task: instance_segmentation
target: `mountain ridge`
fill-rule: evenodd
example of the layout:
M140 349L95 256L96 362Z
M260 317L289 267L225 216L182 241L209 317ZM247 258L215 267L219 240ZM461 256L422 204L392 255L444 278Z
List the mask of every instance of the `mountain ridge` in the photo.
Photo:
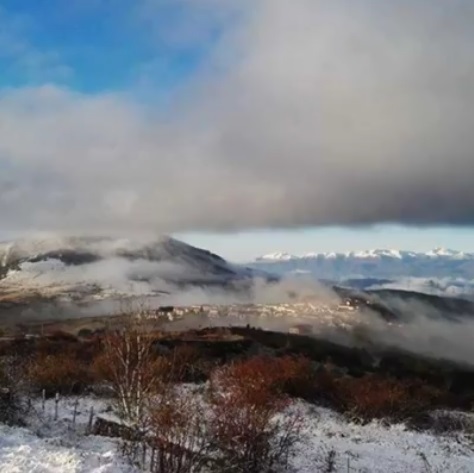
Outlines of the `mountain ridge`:
M54 237L38 239L26 239L0 243L0 301L13 296L26 297L31 293L49 297L76 298L81 300L88 297L96 299L119 296L171 294L184 288L214 287L243 289L259 272L246 267L233 264L210 251L194 247L170 237L160 237L153 240L133 240L104 237Z
M474 280L474 253L440 248L425 252L420 252L391 249L381 249L340 253L333 252L325 253L309 253L301 255L294 255L287 253L272 253L257 258L250 264L252 267L275 273L280 276L291 274L306 274L321 279L334 279L338 280L359 277L368 278L397 278L404 277L427 278L462 278L468 280Z
M392 249L372 249L359 251L337 252L312 252L300 255L291 254L286 252L276 252L257 257L254 261L282 261L325 258L327 259L340 258L358 258L362 259L375 258L381 258L383 257L401 259L406 258L421 258L419 257L436 258L467 259L474 259L474 252L466 252L443 248L436 248L426 252L421 252Z

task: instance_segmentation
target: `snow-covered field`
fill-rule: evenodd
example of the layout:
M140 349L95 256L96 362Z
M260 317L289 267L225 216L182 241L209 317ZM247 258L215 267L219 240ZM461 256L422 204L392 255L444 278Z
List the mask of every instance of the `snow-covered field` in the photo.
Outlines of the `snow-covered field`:
M0 426L0 472L5 473L129 473L135 471L123 462L116 451L114 442L104 438L94 437L77 437L70 435L60 435L41 438L29 430Z
M432 434L409 431L402 424L386 427L377 422L364 426L354 424L328 410L303 403L296 403L293 408L303 410L305 417L304 432L291 463L293 473L314 473L324 466L331 452L334 451L335 472L346 473L426 473L430 472L455 473L465 473L474 472L474 454L470 440L466 435L436 436ZM101 437L84 435L91 407L94 406L94 412L103 417L113 417L106 402L90 398L79 398L76 426L71 425L76 398L60 399L58 411L58 419L54 420L54 400L47 401L44 414L39 403L35 405L35 413L28 421L28 428L8 427L0 424L0 473L135 473L135 469L121 460L113 440Z
M411 431L399 424L386 427L377 422L366 425L360 425L349 422L341 416L325 409L304 405L303 407L307 413L304 433L305 438L298 447L297 454L292 462L297 473L313 473L318 470L318 466L323 466L331 451L335 452L335 472L346 473L429 473L433 472L446 473L465 473L474 472L474 454L470 440L465 435L444 437L431 434Z
M60 399L58 406L58 417L55 421L55 405L54 400L47 400L44 413L40 402L34 403L32 412L27 420L28 428L10 427L0 424L0 473L134 473L134 469L121 459L113 439L85 435L91 407L94 406L94 412L102 417L109 417L107 402L91 398L84 398L78 399L76 420L75 427L72 422L76 399L72 398Z

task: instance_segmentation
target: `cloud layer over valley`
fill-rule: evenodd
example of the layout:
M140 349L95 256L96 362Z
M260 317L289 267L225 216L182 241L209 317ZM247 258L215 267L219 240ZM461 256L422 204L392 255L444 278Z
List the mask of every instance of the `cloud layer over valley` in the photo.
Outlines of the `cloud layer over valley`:
M474 58L472 54L474 7L468 0L405 0L393 2L334 0L267 0L215 2L182 0L215 11L214 22L227 22L223 33L212 50L207 66L165 110L139 100L134 90L84 94L52 83L37 87L2 89L0 97L0 213L4 225L15 231L50 230L68 232L170 232L194 230L232 230L244 228L395 222L411 224L474 224L474 114ZM205 35L203 31L188 30L184 24L181 36L170 41ZM160 2L148 2L147 16L158 15Z

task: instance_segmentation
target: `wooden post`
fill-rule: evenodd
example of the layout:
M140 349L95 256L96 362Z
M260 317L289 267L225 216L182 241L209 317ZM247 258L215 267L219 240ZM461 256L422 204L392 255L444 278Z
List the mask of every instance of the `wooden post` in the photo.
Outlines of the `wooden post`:
M93 425L94 412L94 408L95 407L91 406L89 419L88 423L87 432L89 434L91 434Z
M152 447L150 463L150 472L153 472L154 470L155 460L156 450L155 452L155 447Z
M55 412L54 419L55 421L58 420L58 411L59 397L59 393L56 393L55 398Z
M146 465L146 456L147 450L146 445L147 444L143 443L142 458L142 468L145 469Z
M42 391L42 410L44 414L45 408L46 392L44 388Z
M77 398L74 404L74 407L72 423L73 428L75 431L75 426L76 422L77 410L79 401Z

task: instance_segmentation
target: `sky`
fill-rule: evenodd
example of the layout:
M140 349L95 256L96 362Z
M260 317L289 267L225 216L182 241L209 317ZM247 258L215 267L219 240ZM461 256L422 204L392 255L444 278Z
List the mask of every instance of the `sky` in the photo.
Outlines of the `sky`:
M344 251L380 247L425 250L440 246L474 252L474 115L474 58L472 54L474 7L471 0L401 0L397 2L367 0L141 0L1 0L0 5L0 208L2 238L40 232L112 234L171 234L240 262L270 252Z

